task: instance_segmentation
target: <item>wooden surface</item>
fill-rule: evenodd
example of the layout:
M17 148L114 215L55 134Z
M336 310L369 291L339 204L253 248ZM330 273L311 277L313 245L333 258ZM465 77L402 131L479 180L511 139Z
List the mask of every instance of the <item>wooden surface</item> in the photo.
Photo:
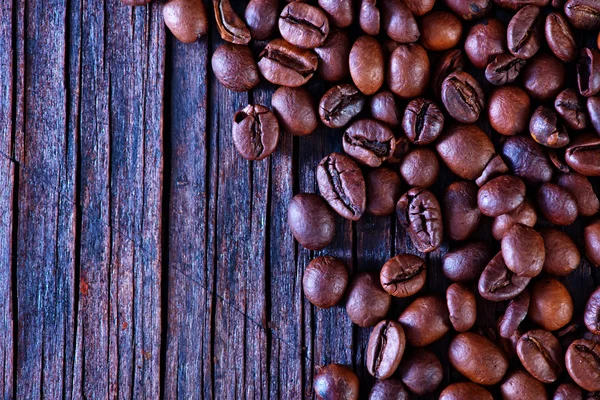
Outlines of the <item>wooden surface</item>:
M310 397L315 367L332 362L351 365L361 378L363 393L368 393L372 380L364 368L364 351L370 331L352 326L342 306L319 311L303 299L301 281L304 268L315 255L331 254L341 258L352 271L377 270L390 256L402 252L418 253L394 217L378 218L367 216L356 224L337 218L335 243L322 252L310 252L295 243L286 224L286 206L295 192L317 192L314 169L321 157L341 148L340 132L321 127L311 136L299 138L284 134L276 154L261 162L248 162L237 155L230 134L233 113L250 102L269 104L274 87L266 82L250 93L234 93L221 87L210 70L210 54L221 42L216 31L188 46L175 41L164 27L159 4L132 9L115 0L7 0L0 3L0 347L0 397L5 398L49 399L262 398L292 399ZM564 280L580 309L592 289L600 283L600 272L583 263L577 272ZM428 292L443 294L448 283L441 273L441 258L448 248L448 244L428 256ZM493 327L504 306L480 301L478 327ZM445 364L444 384L459 376L446 365L448 337L432 346ZM433 190L439 195L453 178L445 168ZM582 220L567 230L581 245ZM396 318L408 301L396 299L390 317ZM312 81L309 89L319 97L326 88ZM478 236L491 240L484 228ZM255 43L256 52L265 43Z

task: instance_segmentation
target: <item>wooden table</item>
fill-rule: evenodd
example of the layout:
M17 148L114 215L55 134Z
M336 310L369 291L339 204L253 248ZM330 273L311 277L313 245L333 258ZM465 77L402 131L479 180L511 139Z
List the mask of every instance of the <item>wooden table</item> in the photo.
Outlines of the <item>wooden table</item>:
M394 218L367 217L355 223L337 218L335 243L322 252L309 252L295 243L286 224L286 205L295 192L316 192L315 168L321 157L341 148L340 133L320 127L312 136L299 138L284 134L275 155L261 162L248 162L237 155L230 133L233 113L252 101L269 105L274 86L264 83L251 93L233 93L221 87L210 70L210 53L222 42L215 31L191 45L179 44L164 30L160 5L131 9L117 1L5 0L0 3L0 390L1 398L98 399L215 398L226 399L259 398L297 399L311 396L312 377L317 366L332 362L353 365L368 392L371 380L364 367L364 351L370 330L353 327L342 306L318 311L302 298L301 278L305 266L315 255L330 254L342 258L353 271L378 270L389 257L400 252L418 253ZM579 308L600 280L600 272L586 264L565 280ZM449 245L428 255L428 292L443 294L448 283L441 273L441 260ZM478 327L493 327L504 306L480 301ZM432 346L445 363L444 385L457 374L447 366L448 337ZM433 190L439 194L453 178L445 168ZM397 317L409 300L395 300L391 317ZM583 221L568 229L579 243ZM490 241L488 220L478 236ZM313 81L309 89L320 95L325 89Z

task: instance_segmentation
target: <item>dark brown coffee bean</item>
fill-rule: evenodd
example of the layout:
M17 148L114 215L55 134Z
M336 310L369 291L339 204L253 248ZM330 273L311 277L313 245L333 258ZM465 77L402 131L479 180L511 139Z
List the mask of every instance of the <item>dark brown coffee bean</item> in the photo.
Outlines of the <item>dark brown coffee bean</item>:
M450 115L459 122L468 123L473 123L478 119L485 105L485 96L478 82L469 74L465 72L453 72L443 81L441 95L443 104Z
M386 167L381 167L374 169L370 169L365 172L366 192L367 196L366 207L366 212L378 216L382 216L391 215L395 210L396 204L402 194L401 189L401 180L397 173L391 169Z
M443 262L442 266L444 275L450 280L456 282L468 282L478 279L481 273L491 259L492 255L488 245L483 242L469 242L445 254L443 258Z
M387 0L385 1L379 1L377 4L381 11L381 27L391 39L399 43L412 43L418 41L420 34L419 29L416 21L412 13L402 0Z
M425 253L433 251L440 247L443 235L443 224L441 214L440 206L435 196L430 191L420 188L413 188L403 195L397 203L396 212L398 220L411 237L413 244L418 250Z
M570 383L564 383L559 385L554 394L553 400L583 400L582 390L577 385Z
M453 338L450 344L448 353L451 365L460 373L473 382L485 385L492 385L498 383L504 376L508 367L508 362L505 354L496 344L484 336L470 332L459 333L459 334Z
M481 274L478 285L478 289L481 296L486 299L492 301L501 301L511 299L521 294L530 281L530 277L520 277L507 268L500 251L487 265Z
M377 4L377 0L361 0L360 4L359 13L359 23L360 27L366 34L375 36L380 33L381 20L379 8Z
M518 296L510 301L505 312L499 321L498 326L498 331L501 337L509 339L518 330L519 326L526 316L528 311L530 300L529 292L525 290Z
M578 49L572 31L565 18L559 13L555 12L550 14L546 17L545 26L545 37L549 47L556 57L566 62L574 61L577 57L578 53Z
M198 0L168 0L163 7L163 16L165 24L176 38L183 43L193 43L201 36L207 34L209 28L206 10L203 2Z
M411 142L417 145L424 145L429 144L436 140L441 133L444 126L444 117L442 112L434 102L423 98L418 98L410 101L406 107L402 121L402 126L406 135Z
M425 262L419 257L408 254L401 254L395 256L386 262L383 266L380 273L380 281L382 286L390 295L401 298L411 296L415 294L423 288L426 280L426 269Z
M566 71L564 63L552 55L545 53L541 53L529 60L522 73L522 79L524 87L530 96L537 100L544 101L555 98L563 88L565 83Z
M511 361L517 358L516 351L516 347L519 340L523 333L520 329L518 329L508 338L498 337L498 344L505 352L509 361Z
M379 379L387 379L395 372L401 361L406 345L406 340L404 331L401 325L394 321L386 320L378 323L374 328L370 335L367 349L366 350L366 361L367 369L372 376Z
M322 198L313 194L302 193L293 197L289 204L287 219L294 238L304 247L310 250L320 250L328 246L333 239L335 232L335 222L333 213Z
M514 224L503 236L501 242L502 254L505 264L511 271L520 276L531 277L535 277L541 272L545 258L545 254L544 243L541 235L532 228L521 224Z
M351 84L341 84L333 87L325 93L321 99L319 106L319 115L322 122L327 126L331 128L339 128L343 127L349 123L351 119L358 115L363 109L365 102L365 98L355 86Z
M387 161L388 163L393 164L399 164L404 156L410 149L410 143L406 136L402 134L396 134L395 138L396 142L396 148L394 154Z
M596 335L600 335L600 287L598 287L590 296L586 304L584 316L584 322L589 331Z
M521 369L517 369L508 373L500 388L503 400L512 400L535 399L543 400L548 398L544 385L533 377L527 372Z
M559 93L554 103L554 107L558 113L563 119L565 123L569 128L577 130L587 128L587 120L584 106L573 89L569 88Z
M462 36L462 23L455 15L449 12L441 11L437 11L428 14L423 17L420 22L420 32L421 30L420 42L424 48L433 51L441 51L450 49L457 46Z
M578 214L578 208L576 198L569 192L556 184L550 183L544 183L538 188L537 197L537 201L538 207L542 214L551 222L556 225L566 226L572 224L575 220Z
M549 332L541 329L536 329L525 333L519 340L517 347L517 354L521 362L527 371L535 378L544 383L553 383L558 377L563 370L562 350L558 339Z
M365 165L373 167L378 167L385 161L392 156L395 150L395 138L393 132L385 125L375 120L366 119L364 120L359 120L351 124L344 134L343 139L343 148L346 153L357 161Z
M323 197L338 214L347 219L352 220L358 220L362 215L366 206L366 193L365 182L361 171L354 161L350 158L340 153L333 153L322 159L317 169L317 180L320 192Z
M348 60L350 52L351 46L349 35L346 31L336 30L329 34L324 44L314 50L318 57L318 72L321 79L330 82L335 82L343 80L350 76L350 72Z
M501 240L504 234L515 224L522 224L531 227L535 226L537 219L536 211L530 201L526 198L522 204L514 210L508 213L500 215L494 218L492 225L492 235L497 240Z
M458 241L468 239L477 229L481 220L481 213L477 205L477 195L478 187L471 182L465 181L455 181L445 190L442 203L445 233L449 239Z
M456 283L452 283L448 288L446 292L446 299L450 321L455 330L459 332L465 332L471 329L476 322L477 306L475 296L464 284Z
M273 112L266 107L261 105L249 105L242 110L236 113L234 117L233 128L233 142L240 155L249 160L260 160L265 158L271 154L276 149L279 138L279 124Z
M547 156L553 167L557 169L560 173L568 173L571 171L570 167L566 163L564 157L565 153L564 149L557 149L547 148L546 150Z
M493 18L484 18L473 25L469 31L465 40L464 49L467 56L473 65L477 68L482 69L486 68L487 64L496 56L506 51L506 29L502 22Z
M550 107L544 106L540 106L534 111L529 124L529 130L533 138L539 143L547 147L558 148L565 147L569 142L569 136L566 128L558 118L557 114Z
M218 32L223 40L236 44L248 44L252 38L249 30L244 22L233 9L229 0L213 0L213 6L215 14L215 18Z
M597 135L586 133L577 136L566 150L565 159L568 165L574 170L586 176L600 176L600 137Z
M570 293L563 284L554 278L545 277L533 282L530 288L531 299L528 314L529 319L544 329L550 331L557 330L565 326L570 322L573 315L573 302Z
M387 73L387 83L391 91L401 98L412 98L420 96L425 90L429 82L429 72L430 66L427 52L418 44L400 45L394 50L390 57Z
M444 3L456 14L463 19L469 21L478 19L485 16L490 12L492 7L491 0L444 0Z
M248 27L254 40L266 40L273 36L274 33L277 26L278 16L279 0L250 0L245 10L245 20Z
M485 68L485 76L488 81L494 85L500 86L505 84L514 82L520 74L522 68L526 65L526 61L507 53L497 55Z
M384 80L384 60L383 51L379 42L374 38L370 36L361 36L356 40L351 49L349 59L350 73L353 81L360 91L367 95L371 95L377 92L383 84Z
M450 73L463 70L465 66L465 58L463 52L459 49L445 51L437 60L432 69L431 76L431 86L436 98L441 98L441 88L443 81Z
M435 0L404 0L404 2L414 16L423 16L428 13L432 10L435 4Z
M379 282L379 278L373 274L369 273L359 273L353 279L348 289L346 304L346 311L352 322L361 327L368 327L373 326L384 319L388 312L391 305L391 297L388 293L384 291Z
M435 152L429 148L421 147L412 150L406 154L401 163L399 169L401 175L404 180L409 186L425 188L429 187L436 182L439 172L439 162Z
M257 86L260 80L256 64L251 51L247 46L237 45L229 43L224 43L215 50L212 57L211 63L213 71L216 77L222 85L231 90L238 92L248 91Z
M381 380L377 380L373 386L369 394L368 400L409 400L409 394L400 380L391 378L392 379Z
M346 367L339 364L330 364L324 367L317 367L317 372L314 378L313 385L315 393L317 399L322 400L338 399L351 400L358 400L359 396L359 382L358 378L354 372Z
M384 123L392 127L397 127L400 123L400 114L396 100L392 92L384 90L371 97L369 105L371 116L375 119Z
M310 134L318 127L318 120L316 111L312 96L302 87L291 87L281 86L275 92L272 97L272 106L284 130L294 135L301 136Z
M564 7L564 11L566 16L575 28L585 30L596 30L600 28L600 4L595 0L567 0Z
M478 385L470 382L461 382L457 383L454 383L448 386L442 391L440 395L439 400L465 400L469 399L488 400L493 400L493 397L490 392Z
M351 0L319 0L318 3L320 7L324 10L329 18L330 22L335 26L341 28L345 28L349 26L352 22L354 17L354 10L353 5Z
M489 100L488 115L491 127L501 134L511 136L526 131L529 122L530 112L530 100L528 95L522 89L515 86L505 86L497 89L493 92Z
M594 129L596 133L600 134L600 97L593 96L587 98L587 102L586 104L591 124Z
M553 173L552 165L540 146L530 136L514 136L508 138L503 144L501 149L503 158L512 173L521 178L526 182L530 184L535 184L550 181Z
M405 353L399 368L399 373L403 382L410 391L415 394L421 396L436 390L443 378L443 372L442 365L438 357L432 352L424 348L414 348Z
M600 346L592 341L583 339L573 341L567 350L565 358L566 369L573 380L582 388L589 391L600 391Z
M588 97L597 94L600 90L600 54L596 49L588 48L583 48L581 51L581 57L577 65L577 81L580 93L584 96Z
M590 261L594 266L599 267L600 265L600 220L596 220L587 226L584 230L584 244L585 252L587 256Z
M478 206L482 213L487 216L494 217L511 212L523 203L525 196L525 185L522 180L517 177L508 175L504 175L493 179L480 188L478 194Z
M273 39L264 49L259 56L258 68L265 79L274 84L291 87L297 87L302 85L311 79L317 69L318 63L317 55L313 51L301 49L289 43L282 39Z
M416 347L424 347L442 338L450 330L450 324L447 306L442 298L432 295L427 295L416 299L408 306L400 316L398 320L404 329L406 335L407 343Z
M545 254L545 259L543 267L543 272L557 276L567 276L578 268L581 260L581 255L576 245L570 237L564 232L554 229L545 229L539 232L544 240Z
M279 31L284 39L293 45L303 48L312 49L323 45L329 33L329 22L325 13L319 8L303 2L292 2L283 9L279 19Z
M492 179L505 174L509 172L508 168L500 155L495 155L487 164L479 177L475 181L476 185L480 187Z
M500 7L508 9L514 11L516 11L528 5L538 6L539 7L543 7L549 4L551 0L493 0L496 5Z
M303 288L304 296L314 305L320 308L328 308L333 306L341 300L344 294L348 281L348 272L342 261L336 258L329 256L322 256L314 259L309 263L304 272L303 277Z
M522 8L513 16L508 25L507 30L507 42L509 51L514 55L522 59L528 59L535 55L539 49L542 42L542 17L539 7L529 5Z

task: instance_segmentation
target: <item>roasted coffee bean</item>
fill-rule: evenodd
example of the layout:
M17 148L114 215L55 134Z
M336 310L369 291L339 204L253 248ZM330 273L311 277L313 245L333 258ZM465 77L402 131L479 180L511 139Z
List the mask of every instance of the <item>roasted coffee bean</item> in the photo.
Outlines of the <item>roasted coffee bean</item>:
M336 30L330 33L322 46L318 47L314 50L318 57L318 73L321 79L330 82L335 82L343 80L350 76L350 72L348 60L351 48L350 38L346 31Z
M346 367L339 364L330 364L324 367L317 367L317 372L314 378L313 385L315 393L317 399L322 400L338 399L351 400L358 400L359 396L359 382L358 378L354 372Z
M494 217L511 212L523 203L525 196L525 185L521 179L517 177L508 175L504 175L493 179L480 188L478 194L478 206L481 212L487 216Z
M583 400L582 390L577 385L570 383L564 383L559 385L554 393L553 400Z
M464 123L473 123L478 119L485 105L485 96L478 82L470 74L464 72L454 72L445 78L442 84L441 98L446 109L451 116L458 121Z
M406 154L401 163L399 169L401 175L404 180L409 186L425 188L429 187L436 182L439 172L439 162L435 152L429 148L421 147L412 150Z
M473 65L477 68L482 69L486 68L487 64L496 56L506 51L506 29L502 22L493 18L484 18L473 25L469 31L465 40L464 49L467 56Z
M587 121L584 106L573 89L569 88L559 93L554 103L554 107L558 113L563 119L565 123L569 128L577 130L587 128Z
M528 126L530 114L530 100L528 95L522 89L515 86L505 86L497 89L493 92L489 100L488 115L491 127L501 134L511 136L526 131Z
M590 48L583 48L581 51L581 57L577 65L577 81L580 93L584 96L588 97L597 94L600 90L600 53L598 50Z
M240 155L249 160L260 160L265 158L271 154L276 149L279 138L279 124L273 112L266 107L261 105L249 105L242 110L238 112L234 115L233 128L233 142Z
M566 226L572 224L575 220L578 214L578 208L576 198L569 192L556 184L546 182L539 187L537 193L537 201L538 207L542 214L551 222L556 225Z
M596 132L596 133L600 134L600 97L592 96L587 98L586 105L591 123L592 126Z
M342 28L348 27L353 21L354 15L354 10L352 0L319 0L318 3L321 8L325 11L330 20L333 25Z
M388 0L384 1L379 1L377 5L381 10L381 27L391 39L399 43L411 43L415 42L419 39L420 33L417 23L412 13L402 0Z
M529 291L525 290L518 296L510 301L505 311L498 324L498 331L501 337L508 339L512 337L514 333L518 330L520 323L526 318L530 301Z
M370 335L367 349L366 350L366 361L367 369L372 376L379 379L387 379L395 372L402 358L406 345L406 340L404 331L401 325L395 321L385 320L378 323L374 328Z
M564 157L565 153L564 149L557 149L547 148L546 151L548 158L551 163L559 172L564 173L568 173L571 171L569 166L566 163Z
M347 219L352 220L358 220L362 215L366 206L366 193L365 182L361 171L354 161L350 158L340 153L333 153L321 160L317 169L317 180L320 192L323 197L338 214Z
M584 230L584 244L585 252L592 265L600 268L600 220L596 220L587 226Z
M558 118L557 114L550 107L544 106L540 106L534 111L529 124L529 130L533 138L539 143L547 147L558 148L565 147L569 142L569 136L566 128Z
M586 176L600 176L600 136L589 133L585 133L577 136L570 144L565 153L565 159L568 165L574 170Z
M555 12L550 14L546 17L545 26L545 35L548 45L555 56L563 61L568 62L573 61L577 58L578 50L572 31L568 23L562 14Z
M509 51L514 55L522 59L528 59L537 53L543 40L542 35L542 16L539 7L529 5L522 8L513 16L508 25L507 30L507 42Z
M530 201L526 198L522 204L514 210L508 213L500 215L494 218L492 225L492 235L497 240L501 240L504 234L515 224L522 224L531 227L535 226L537 219L536 211Z
M420 96L425 90L429 82L429 73L430 65L427 53L419 44L411 44L407 45L402 45L395 49L390 56L387 73L387 83L391 91L401 98L412 98Z
M517 346L517 354L522 364L529 373L538 380L544 383L552 383L558 378L563 368L562 350L558 339L549 332L541 329L536 329L525 333L519 340Z
M351 124L344 134L343 139L343 150L350 156L362 164L373 167L378 167L385 161L392 156L395 150L395 140L393 132L385 125L375 120L366 119L364 120L359 120Z
M457 382L459 383L454 383L448 386L442 391L440 395L439 400L465 400L469 399L488 400L493 400L493 396L491 395L489 391L478 385L470 382Z
M400 114L396 100L392 92L384 90L371 97L369 105L371 116L375 119L392 127L398 126L400 123Z
M442 338L450 330L450 324L447 306L442 298L432 295L427 295L416 299L408 306L400 316L398 320L404 329L407 341L411 346L422 347L426 346Z
M567 0L564 7L564 11L566 16L575 28L585 30L596 30L600 28L600 4L595 0Z
M545 258L545 254L544 243L541 235L532 228L521 224L515 224L503 235L501 243L502 254L506 267L519 276L532 277L538 276L542 269Z
M494 85L500 86L505 84L514 82L520 74L522 68L526 65L526 61L507 53L503 53L498 55L489 63L485 69L485 76L488 81Z
M449 239L458 241L468 239L477 229L481 220L481 213L477 205L477 195L478 187L471 182L465 181L456 181L449 185L445 191L442 202L445 233Z
M435 0L404 0L404 2L414 16L424 16L425 14L429 15L428 13L432 10L435 4Z
M396 148L394 154L387 161L388 163L393 164L399 164L404 156L410 149L410 143L406 136L398 133L395 137L396 143Z
M464 284L458 283L453 283L447 288L446 295L446 299L450 321L455 330L459 332L464 332L470 330L473 326L475 324L477 312L477 306L475 296Z
M512 173L530 184L535 184L550 181L553 173L552 165L540 146L530 136L514 136L507 139L503 144L501 148L501 153L507 165Z
M475 125L453 124L446 128L436 143L436 149L440 157L452 172L463 179L470 180L474 180L478 178L492 158L494 157L495 151L493 144L485 133Z
M415 394L421 396L436 390L443 378L443 370L442 365L438 357L432 352L424 348L414 348L405 353L399 368L399 374L403 382L410 391Z
M422 252L430 252L435 250L440 247L443 235L443 225L440 206L434 194L425 189L419 188L413 188L403 195L397 203L396 212L398 220L403 227L409 234L415 247Z
M456 282L466 282L473 281L479 278L482 272L490 260L492 256L489 246L483 242L469 242L445 254L443 258L443 262L442 266L444 275L450 280Z
M578 268L581 260L581 255L576 245L570 237L565 233L556 229L545 229L540 232L544 242L545 252L545 259L543 267L543 272L557 276L567 276Z
M244 22L233 9L229 0L213 0L213 6L215 14L215 18L218 32L223 40L236 44L248 44L252 38L249 30Z
M317 69L318 63L317 55L313 51L301 49L289 43L282 39L273 39L264 49L259 56L258 68L265 79L274 84L291 87L297 87L302 85L311 79Z
M392 379L381 380L377 380L373 386L369 394L368 400L409 400L409 394L400 380L391 378Z
M479 177L474 182L480 187L482 186L492 179L505 174L509 172L508 168L500 155L495 155L487 164Z
M206 11L204 4L201 0L168 0L163 7L163 16L165 24L176 38L183 43L193 43L201 36L207 33L209 29L208 21Z
M432 69L431 78L431 86L436 98L441 98L441 89L443 81L450 73L463 70L465 66L465 60L463 52L459 49L453 49L445 52L438 58Z
M381 20L380 13L377 0L361 0L360 4L359 13L359 23L360 27L366 34L374 36L380 33Z
M573 315L573 302L570 293L563 284L554 278L545 277L533 282L530 288L531 299L528 314L529 319L544 329L551 331L557 330L565 326L570 322Z
M600 391L600 345L589 340L581 339L571 343L566 352L565 359L566 369L573 380L582 388L589 391Z
M457 46L462 36L462 23L455 15L449 12L441 11L437 11L428 14L423 17L420 22L420 42L424 48L434 51L441 51L450 49Z
M552 55L547 53L541 53L529 60L522 73L522 79L524 87L530 96L537 100L544 101L555 98L563 88L565 83L566 71L564 63Z
M329 33L329 22L325 13L319 8L303 2L292 2L283 9L279 19L279 30L283 38L290 43L301 48L312 49L323 45Z
M456 14L463 19L468 21L475 20L487 15L491 10L492 7L491 0L444 0L444 3Z
M519 340L523 333L520 329L518 329L508 338L499 337L498 342L499 346L503 349L506 354L509 361L517 358L516 351L516 347Z
M379 278L373 274L369 273L359 273L353 279L348 289L346 304L346 311L352 322L361 327L368 327L373 326L384 319L390 309L392 297L384 291L379 282Z
M360 36L354 43L350 52L349 59L350 73L353 81L360 91L367 95L371 95L377 92L383 84L384 80L384 69L385 63L382 49L380 43L374 38L370 36Z
M498 383L504 376L508 367L508 363L507 358L503 351L493 342L489 339L481 335L470 332L460 333L453 338L450 344L448 353L450 363L454 368L468 379L476 383L486 385L492 385Z
M487 265L481 274L478 285L478 289L481 296L486 299L492 301L501 301L511 299L521 294L530 281L530 277L520 277L507 268L500 251Z
M518 369L508 373L500 388L503 400L543 399L548 399L546 390L543 384L534 378L527 372L519 369Z
M316 111L312 96L302 87L291 87L281 86L275 92L272 97L272 106L281 124L283 130L294 135L301 136L310 134L318 127L318 120Z
M371 169L365 172L366 192L367 197L366 206L366 212L378 216L384 216L393 214L395 210L396 204L402 194L401 189L401 181L399 175L391 169L386 167L380 167L375 169Z
M402 121L402 127L406 135L411 142L417 145L424 145L429 144L436 140L441 133L444 126L444 117L442 112L434 102L423 98L417 98L410 101L405 109Z
M329 256L322 256L314 259L309 263L304 272L303 277L303 288L304 296L314 305L320 308L328 308L337 304L342 298L348 283L348 272L342 261L336 258Z
M584 316L584 322L589 331L594 334L600 335L600 287L598 287L590 296L586 304Z
M246 46L224 43L214 51L212 58L211 63L214 74L221 84L231 90L239 92L248 91L257 86L260 81L256 63L253 58L251 50Z
M339 128L343 127L349 123L351 119L358 115L363 109L365 102L365 98L355 86L351 84L341 84L333 87L325 93L321 99L319 106L319 115L322 122L327 126L331 128Z
M335 222L333 213L322 198L313 194L302 193L293 197L289 204L287 219L294 238L304 247L310 250L320 250L328 246L333 239L335 232Z
M383 266L380 273L380 281L382 286L390 295L401 298L411 296L415 294L423 288L426 280L426 268L424 260L419 257L409 254L401 254L395 256L386 262Z
M245 20L252 37L255 40L266 40L273 36L274 33L277 26L278 16L279 0L250 0L245 10Z
M551 0L493 0L496 5L500 7L509 9L513 11L516 11L520 9L525 6L530 5L541 7L543 7L549 4Z

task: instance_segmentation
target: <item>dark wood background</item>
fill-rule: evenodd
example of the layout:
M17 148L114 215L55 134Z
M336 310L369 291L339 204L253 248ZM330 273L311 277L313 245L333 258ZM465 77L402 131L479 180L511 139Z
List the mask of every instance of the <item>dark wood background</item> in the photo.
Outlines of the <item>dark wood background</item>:
M237 155L230 134L233 113L250 102L269 104L274 87L266 82L249 94L229 92L217 82L210 68L210 53L222 42L215 31L190 46L177 42L164 28L160 4L137 8L124 7L118 0L7 0L0 2L0 392L2 398L96 399L217 398L310 398L314 367L332 362L351 365L361 377L362 390L366 395L372 382L364 367L364 351L370 330L353 327L342 306L319 311L303 299L301 283L303 268L317 254L340 256L353 271L378 270L390 256L402 252L418 253L394 218L367 217L355 223L338 218L335 242L323 252L310 252L296 245L286 224L286 205L295 192L317 192L315 168L320 158L341 147L340 132L321 127L311 136L299 138L284 134L276 154L261 162L248 162ZM565 280L579 308L600 280L600 273L586 264ZM441 273L441 258L448 248L448 244L428 255L427 291L443 294L448 283ZM479 328L493 327L504 306L479 300ZM448 368L446 353L448 337L431 346L445 363L444 385L459 376ZM439 195L453 178L445 168L433 190ZM396 318L408 301L396 299L390 317ZM567 230L580 243L583 220ZM477 236L490 241L488 220ZM310 89L319 96L326 88L312 81Z

